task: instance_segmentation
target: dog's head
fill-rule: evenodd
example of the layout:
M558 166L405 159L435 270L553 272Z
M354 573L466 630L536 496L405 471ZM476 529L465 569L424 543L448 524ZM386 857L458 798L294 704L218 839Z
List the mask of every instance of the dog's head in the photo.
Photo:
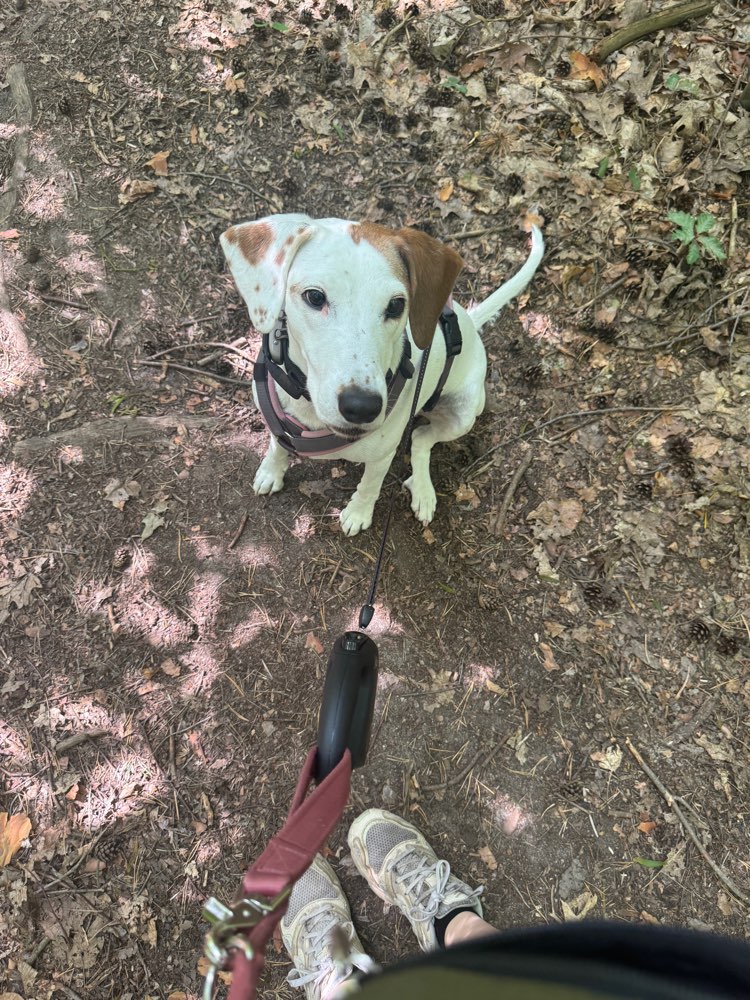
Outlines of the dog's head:
M464 262L457 253L424 233L408 229L393 230L373 223L351 223L336 219L314 220L305 215L287 214L233 226L220 236L221 244L236 283L246 303L252 323L261 333L270 333L282 311L286 314L292 357L305 372L311 400L321 422L335 431L378 426L384 421L386 405L386 373L398 364L407 320L415 343L422 350L432 341L438 318Z

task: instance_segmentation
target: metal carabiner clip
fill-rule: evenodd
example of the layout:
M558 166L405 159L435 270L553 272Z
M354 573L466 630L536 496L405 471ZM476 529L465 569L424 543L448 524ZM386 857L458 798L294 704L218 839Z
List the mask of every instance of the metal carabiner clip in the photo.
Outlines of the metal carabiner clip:
M248 961L252 960L256 952L246 933L258 924L260 920L272 913L285 901L291 891L290 885L284 889L276 896L270 899L259 895L243 897L231 906L227 906L214 897L208 899L202 908L202 916L211 927L205 938L204 953L209 963L205 978L202 996L204 1000L212 1000L218 971L225 963L232 949L240 950Z

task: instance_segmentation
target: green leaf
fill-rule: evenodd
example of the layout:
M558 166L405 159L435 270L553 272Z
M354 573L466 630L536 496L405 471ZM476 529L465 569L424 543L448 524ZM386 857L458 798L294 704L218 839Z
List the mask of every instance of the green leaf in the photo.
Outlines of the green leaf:
M445 592L451 595L455 595L457 590L439 581L437 583L438 587Z
M286 33L290 30L288 26L282 22L272 21L271 24L272 29L282 33Z
M714 259L721 261L726 259L726 254L719 240L714 237L706 236L699 236L698 241L704 248Z
M343 128L337 122L333 122L332 126L340 140L344 141L345 137L345 133Z
M634 191L640 191L641 187L641 181L639 176L635 168L631 168L627 175L630 182L631 186Z
M686 260L689 265L693 265L699 260L700 256L700 249L697 243L693 242L690 245L687 255Z
M694 217L685 212L675 211L670 211L667 216L668 220L677 226L687 235L689 239L693 239L695 228L695 221Z
M600 162L597 171L596 176L601 179L605 176L609 168L609 157L604 157Z
M664 866L664 862L650 859L637 857L638 858L634 858L635 863L649 869L659 869Z
M665 84L668 89L673 91L677 89L680 83L680 77L678 73L673 73L665 79Z
M677 89L688 92L693 95L696 95L699 91L699 87L697 83L689 79L684 78L679 81Z
M468 91L467 86L463 84L455 77L449 77L441 82L439 85L447 89L451 89L464 95L466 95Z
M126 397L123 395L116 395L109 398L110 405L110 412L112 415L115 414L118 409L125 401Z
M709 232L714 226L716 221L712 215L708 213L701 213L696 220L695 227L696 233L700 234Z

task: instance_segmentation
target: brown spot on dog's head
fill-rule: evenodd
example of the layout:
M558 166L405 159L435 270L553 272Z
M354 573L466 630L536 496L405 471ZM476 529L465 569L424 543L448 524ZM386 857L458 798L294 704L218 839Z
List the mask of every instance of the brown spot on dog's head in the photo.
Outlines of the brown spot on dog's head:
M410 288L410 276L407 262L402 254L398 231L375 223L366 221L349 227L349 232L356 245L364 241L369 243L384 256L396 278Z
M382 253L397 278L405 283L410 290L409 319L413 339L419 348L423 349L432 341L439 315L446 303L463 265L463 260L455 251L421 231L405 228L393 230L368 221L350 227L350 232L355 244L365 240Z

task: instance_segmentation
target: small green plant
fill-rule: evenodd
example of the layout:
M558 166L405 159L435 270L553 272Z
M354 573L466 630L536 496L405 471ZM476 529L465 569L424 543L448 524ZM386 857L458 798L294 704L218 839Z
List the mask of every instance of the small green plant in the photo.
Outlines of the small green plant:
M695 97L699 92L699 86L695 81L682 77L676 72L671 74L666 78L665 83L666 87L673 92L680 91L687 92Z
M671 234L671 239L678 241L686 251L685 258L687 263L692 266L705 254L718 261L726 260L726 254L720 242L715 236L706 235L715 227L716 221L710 213L702 213L696 217L684 212L672 211L668 213L668 219L676 228Z
M440 84L441 88L452 90L466 96L468 90L466 85L461 83L459 79L451 76L441 81Z

